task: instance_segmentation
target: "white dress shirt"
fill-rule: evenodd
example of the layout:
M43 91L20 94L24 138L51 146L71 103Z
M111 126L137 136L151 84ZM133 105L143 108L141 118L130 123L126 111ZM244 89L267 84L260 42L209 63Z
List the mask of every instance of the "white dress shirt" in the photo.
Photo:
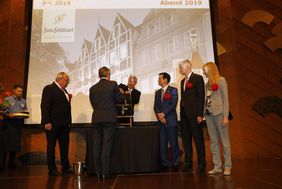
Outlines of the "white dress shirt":
M64 93L68 101L71 100L69 98L69 94L55 81L55 83Z

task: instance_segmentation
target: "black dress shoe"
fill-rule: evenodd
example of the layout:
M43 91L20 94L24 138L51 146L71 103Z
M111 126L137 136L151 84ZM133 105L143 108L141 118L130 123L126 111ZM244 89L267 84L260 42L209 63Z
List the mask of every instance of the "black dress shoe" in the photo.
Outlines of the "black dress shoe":
M178 172L179 170L179 166L173 166L172 169L173 172Z
M17 168L18 166L14 161L13 163L9 163L8 166L10 168Z
M199 166L197 169L197 173L202 173L206 172L206 171L205 167L203 167Z
M69 168L64 168L62 169L62 173L66 173L69 174L74 172L72 167L67 167Z
M102 178L103 176L101 175L103 174L97 173L95 174L97 178Z
M192 173L193 171L192 167L186 167L182 170L185 172Z
M160 171L168 171L169 169L169 167L167 166L163 166L163 164L160 168Z
M59 171L55 170L51 171L49 171L49 176L61 176L61 173Z
M102 178L105 179L111 179L113 177L110 175L102 175Z

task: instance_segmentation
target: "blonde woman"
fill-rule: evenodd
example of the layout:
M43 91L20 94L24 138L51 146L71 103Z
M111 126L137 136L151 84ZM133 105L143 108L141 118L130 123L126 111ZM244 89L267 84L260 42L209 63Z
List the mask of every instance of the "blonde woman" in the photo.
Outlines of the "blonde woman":
M224 165L224 170L223 174L227 176L227 175L231 175L231 169L232 165L231 160L231 150L228 129L228 122L229 108L228 91L227 84L225 78L220 76L216 63L211 62L204 64L203 69L204 74L208 79L206 86L206 92L205 113L205 117L210 138L210 144L214 168L207 173L212 174L217 174L222 173L222 164L220 152L220 141L222 144L223 149Z

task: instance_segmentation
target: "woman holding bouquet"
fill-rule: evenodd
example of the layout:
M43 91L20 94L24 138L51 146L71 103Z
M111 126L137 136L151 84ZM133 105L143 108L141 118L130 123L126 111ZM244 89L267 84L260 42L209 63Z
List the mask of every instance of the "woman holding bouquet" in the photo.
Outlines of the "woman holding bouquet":
M231 169L232 165L231 160L231 150L228 129L228 124L229 106L228 91L227 84L225 78L220 76L216 63L211 62L204 64L203 69L204 74L208 79L206 86L206 92L205 113L205 117L210 138L210 144L214 168L207 173L212 174L217 174L222 173L222 165L220 151L220 140L223 148L224 166L224 170L223 174L227 176L227 175L231 175Z

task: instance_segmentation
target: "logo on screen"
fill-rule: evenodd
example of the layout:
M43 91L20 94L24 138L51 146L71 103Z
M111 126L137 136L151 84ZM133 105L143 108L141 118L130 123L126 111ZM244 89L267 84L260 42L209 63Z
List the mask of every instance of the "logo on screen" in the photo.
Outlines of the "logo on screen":
M55 6L67 6L71 5L71 0L42 0L42 6L48 6L46 5Z
M62 23L66 15L65 14L61 14L56 16L55 15L54 21L54 25L59 24L57 23Z

